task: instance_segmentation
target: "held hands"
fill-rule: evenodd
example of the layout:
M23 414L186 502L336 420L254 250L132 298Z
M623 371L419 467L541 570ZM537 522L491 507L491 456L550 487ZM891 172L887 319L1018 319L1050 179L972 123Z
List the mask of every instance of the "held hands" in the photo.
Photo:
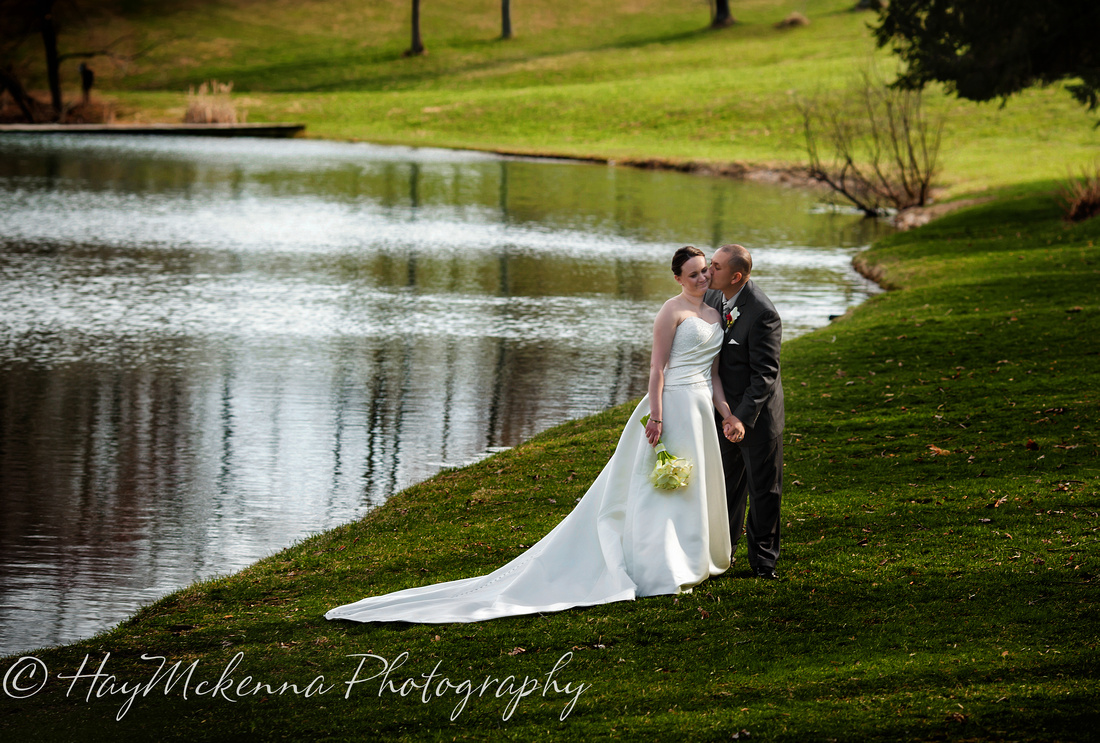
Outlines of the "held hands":
M744 439L746 432L745 425L735 416L731 415L723 419L722 423L723 435L730 441L734 443L739 443Z

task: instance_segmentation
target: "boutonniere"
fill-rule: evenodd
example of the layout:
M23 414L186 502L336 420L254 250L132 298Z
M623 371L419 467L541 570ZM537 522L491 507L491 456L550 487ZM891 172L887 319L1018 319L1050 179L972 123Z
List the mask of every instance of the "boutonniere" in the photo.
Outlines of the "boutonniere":
M725 316L725 329L728 330L739 317L739 310L735 305Z

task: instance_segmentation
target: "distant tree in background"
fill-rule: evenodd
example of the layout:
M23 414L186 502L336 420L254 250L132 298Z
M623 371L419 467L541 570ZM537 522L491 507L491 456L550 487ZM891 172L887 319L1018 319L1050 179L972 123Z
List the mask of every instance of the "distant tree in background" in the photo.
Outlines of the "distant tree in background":
M57 40L57 20L55 16L54 0L0 0L0 38L3 44L3 62L5 86L26 113L27 99L20 100L20 96L26 95L18 81L11 56L15 50L28 36L39 35L44 48L47 77L53 111L51 117L55 119L61 115L63 103L60 82L60 59Z
M124 55L113 51L113 47L123 39L117 39L103 49L61 53L58 38L60 29L74 22L86 22L94 15L110 15L116 5L108 0L0 0L0 91L7 89L30 122L41 119L60 120L66 111L61 89L61 66L66 60L77 59L87 60L105 55L116 60L131 60L143 53ZM20 48L34 35L40 38L44 55L46 77L50 95L50 111L46 112L25 91L20 79L19 69ZM81 82L90 88L91 77L85 72Z
M25 3L11 0L0 0L0 97L7 90L28 121L35 121L34 103L25 91L18 72L16 51L26 37L34 34L33 25L28 14L23 13Z
M908 66L898 77L897 86L918 90L934 80L942 83L959 97L975 101L1002 99L1035 85L1044 85L1064 80L1073 81L1067 88L1073 97L1093 111L1100 102L1100 3L1096 0L892 0L879 11L879 25L873 29L879 47L889 46Z
M507 40L512 38L512 31L510 9L510 0L501 0L501 8L502 28L501 39Z
M712 15L711 28L718 28L726 27L736 23L736 19L731 15L729 4L729 0L712 0Z
M406 56L415 56L423 54L425 51L421 38L420 25L420 0L412 0L412 19L411 19L412 33L411 48L405 52Z

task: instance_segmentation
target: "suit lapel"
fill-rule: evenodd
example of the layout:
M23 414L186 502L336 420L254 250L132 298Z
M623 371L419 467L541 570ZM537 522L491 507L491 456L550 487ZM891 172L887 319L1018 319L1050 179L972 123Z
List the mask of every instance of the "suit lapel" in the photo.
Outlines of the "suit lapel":
M754 290L754 286L751 278L749 281L740 293L735 304L736 307L740 308L747 304Z
M745 314L743 310L749 300L752 289L752 281L750 280L738 295L733 307L738 310L738 317L731 326L726 328L727 334L733 331ZM723 324L725 321L725 313L723 313Z

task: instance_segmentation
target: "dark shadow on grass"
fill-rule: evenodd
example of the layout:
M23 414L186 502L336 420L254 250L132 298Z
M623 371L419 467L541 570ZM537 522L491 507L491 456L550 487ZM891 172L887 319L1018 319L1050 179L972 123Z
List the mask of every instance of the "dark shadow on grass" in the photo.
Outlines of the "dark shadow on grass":
M307 93L360 92L402 89L439 78L442 73L451 76L482 73L499 68L585 53L635 49L657 44L677 44L694 40L710 33L712 29L703 28L697 30L628 38L595 45L564 50L504 57L449 66L443 70L429 63L420 69L396 69L390 65L372 75L332 80L334 68L353 70L362 65L395 64L408 63L408 59L397 49L332 57L296 60L272 65L243 68L233 66L210 70L208 74L233 79L237 92ZM464 51L488 50L498 45L498 41L482 40L451 41L437 54L444 55L447 50ZM157 89L184 86L194 83L190 77L160 81L150 88ZM301 83L271 84L272 80L288 80L307 78ZM308 82L309 78L325 77L326 81Z

